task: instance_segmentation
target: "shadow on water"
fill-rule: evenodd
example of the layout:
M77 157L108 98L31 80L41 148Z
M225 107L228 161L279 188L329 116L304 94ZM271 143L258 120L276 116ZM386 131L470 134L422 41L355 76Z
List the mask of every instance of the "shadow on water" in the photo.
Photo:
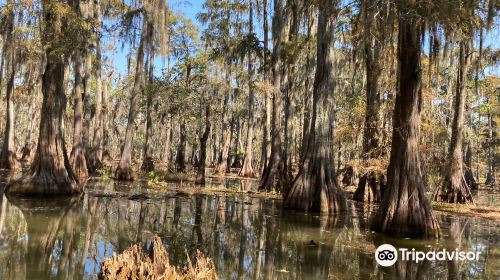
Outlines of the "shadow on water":
M349 211L341 215L332 216L283 211L279 200L259 198L241 195L212 195L143 197L109 196L86 194L80 198L40 199L0 198L0 279L94 279L104 258L111 256L113 252L120 252L136 242L147 244L156 233L160 236L168 250L172 264L183 265L186 260L186 251L192 257L198 248L212 258L222 279L474 279L498 279L500 268L499 222L476 218L469 218L452 215L440 215L439 220L444 233L441 241L427 241L390 238L369 232L369 218L375 206L349 202ZM442 248L481 251L480 261L439 261L418 263L399 261L393 267L383 268L377 265L374 259L374 249L381 243L391 243L397 247L416 248L420 250L438 250ZM130 186L110 181L98 187L117 193L130 190ZM0 176L0 192L4 190L5 176Z

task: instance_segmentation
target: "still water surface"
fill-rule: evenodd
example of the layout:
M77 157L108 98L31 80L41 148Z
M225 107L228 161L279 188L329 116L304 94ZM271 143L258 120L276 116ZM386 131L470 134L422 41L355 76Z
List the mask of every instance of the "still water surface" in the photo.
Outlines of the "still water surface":
M437 213L444 237L438 241L430 241L389 238L369 232L369 217L375 211L373 207L349 202L349 211L341 215L331 216L282 211L280 200L231 194L189 196L185 195L109 196L125 191L144 192L143 187L133 187L109 181L91 183L88 193L79 198L49 199L20 199L3 196L3 187L0 183L0 279L95 279L103 259L123 250L137 242L148 243L156 233L163 239L173 265L184 265L187 255L194 256L197 248L213 259L221 279L500 279L500 221ZM399 261L391 268L382 268L376 265L373 254L376 246L388 242L398 247L414 248L424 250L453 249L481 251L480 260L458 262L442 261L415 263ZM485 205L498 203L498 193L479 192L480 203ZM242 187L249 187L245 182Z

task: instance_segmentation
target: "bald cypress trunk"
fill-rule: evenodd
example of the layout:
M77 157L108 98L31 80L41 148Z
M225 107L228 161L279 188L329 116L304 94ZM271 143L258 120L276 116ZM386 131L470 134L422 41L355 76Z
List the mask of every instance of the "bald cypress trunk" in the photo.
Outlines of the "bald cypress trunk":
M281 85L281 51L284 29L285 29L284 6L282 0L274 0L274 13L272 26L273 40L272 69L272 83L273 87L272 104L272 117L271 140L271 152L268 164L264 169L263 172L260 189L262 190L271 191L275 189L281 190L282 186L284 166L282 151L281 128L281 112L282 108Z
M115 173L115 179L122 180L130 181L134 180L132 168L132 143L135 126L135 121L137 114L137 96L143 90L144 68L144 50L148 35L147 20L143 19L140 43L137 51L136 70L133 89L132 89L130 101L130 105L124 143L120 161Z
M74 99L74 112L73 135L73 145L70 157L70 162L76 177L80 179L84 179L88 176L87 165L85 155L85 151L83 143L83 124L84 120L83 116L84 112L82 85L82 73L83 63L81 53L82 52L78 51L75 55L74 86L73 101Z
M254 75L253 58L252 49L248 53L248 70L249 78L248 87L249 91L248 102L248 118L246 140L245 156L242 167L239 173L240 176L244 176L253 177L255 174L253 167L253 141L254 119L254 90L253 79ZM249 35L253 35L253 2L254 1L250 0L249 5Z
M67 195L81 192L82 188L78 184L67 155L62 126L64 113L66 106L66 101L64 77L68 54L60 49L66 50L60 44L65 41L60 38L65 38L67 24L63 24L66 20L64 15L59 14L54 6L59 1L43 0L42 4L44 21L46 22L42 41L46 51L47 61L42 79L42 88L43 96L37 149L31 169L31 175L8 185L5 191L7 193L16 193L32 195Z
M15 73L15 59L16 61L15 46L13 45L14 15L14 8L12 7L7 15L6 22L7 29L6 27L5 45L2 53L3 61L6 61L6 72L7 80L6 95L5 99L6 103L5 114L6 112L6 121L4 133L2 149L0 155L0 168L15 170L18 169L19 165L17 159L14 138L15 129L14 122L14 104L13 100ZM8 4L12 6L14 1L10 0ZM0 71L0 76L3 74Z
M141 168L142 171L146 172L150 172L155 170L153 159L151 144L151 139L153 132L152 108L153 98L152 86L154 82L154 59L155 55L153 34L154 30L152 24L148 24L149 40L148 44L149 46L149 55L148 64L149 68L148 73L148 82L150 86L146 90L146 131L144 149L143 162Z
M473 198L464 176L463 163L463 155L462 151L464 130L464 114L466 93L465 88L466 77L468 68L469 44L465 38L460 43L457 77L454 102L455 110L452 125L452 131L446 168L443 182L438 187L434 196L434 200L437 201L452 203L473 203Z
M362 2L362 18L364 32L363 37L363 56L365 65L366 77L366 82L365 86L366 94L366 103L365 120L363 136L363 143L362 158L368 165L370 159L375 159L381 156L380 145L381 134L379 129L380 125L381 95L379 89L379 82L383 67L380 55L384 50L386 28L389 9L389 5L383 2L376 5L366 0ZM378 202L381 200L385 186L385 176L381 172L370 170L361 175L358 185L353 197L354 200L368 202ZM374 28L378 32L373 32Z
M332 152L333 142L331 125L333 118L333 94L335 87L334 36L337 1L321 0L319 6L316 72L314 82L311 126L310 130L306 155L303 165L294 181L291 189L284 202L286 208L306 211L323 212L338 212L345 209L345 198L337 183L333 162Z
M422 20L411 12L415 10L416 0L404 0L400 5L398 55L398 64L399 71L398 86L393 117L393 128L390 161L387 174L388 182L386 190L378 210L372 221L371 230L397 236L412 237L439 237L439 226L433 214L431 205L425 194L425 183L421 174L419 153L420 115L422 98L421 77L422 73L421 66L421 44Z
M196 183L199 184L205 184L205 172L207 153L207 144L208 138L210 134L211 126L210 116L211 114L210 106L207 101L206 103L205 112L205 129L203 134L200 139L200 156L197 175Z

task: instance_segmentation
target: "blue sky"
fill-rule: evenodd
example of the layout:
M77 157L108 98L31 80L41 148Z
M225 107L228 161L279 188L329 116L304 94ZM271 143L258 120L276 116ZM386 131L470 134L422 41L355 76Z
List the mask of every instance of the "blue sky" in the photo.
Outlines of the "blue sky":
M178 13L180 13L187 18L191 19L194 24L200 25L196 18L197 14L202 11L202 5L205 0L167 0L171 8ZM121 49L121 42L119 47L117 45L116 52L113 57L115 69L123 74L127 73L126 72L127 66L127 60L126 56L129 51L128 47ZM494 27L485 37L484 44L484 48L490 46L496 49L500 48L500 29ZM496 67L487 69L488 74L499 75L500 70ZM155 70L158 74L162 72L159 66ZM201 25L200 30L201 32ZM272 4L271 7L272 10Z

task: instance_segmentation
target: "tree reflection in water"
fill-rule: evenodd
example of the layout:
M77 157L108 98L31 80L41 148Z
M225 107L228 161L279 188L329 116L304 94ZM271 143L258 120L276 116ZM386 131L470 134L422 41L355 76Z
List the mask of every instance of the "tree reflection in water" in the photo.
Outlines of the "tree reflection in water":
M334 275L340 279L441 279L492 278L498 277L499 257L489 250L496 249L499 232L498 225L491 221L473 220L446 215L440 217L441 228L449 230L449 236L438 242L430 243L424 241L393 239L369 232L369 217L373 211L372 206L355 203L349 204L349 211L341 215L315 215L281 210L281 201L240 195L199 195L190 197L176 196L151 199L130 199L123 197L94 196L87 194L80 199L35 199L1 198L0 221L0 279L75 279L90 278L98 272L103 259L123 250L138 241L142 241L147 247L154 234L159 234L169 252L171 263L175 265L185 265L186 251L192 258L198 248L213 259L222 279L325 279ZM422 262L418 264L400 261L393 267L381 268L376 265L373 256L374 248L383 243L390 243L396 246L435 249L460 247L463 251L479 247L484 257L478 262Z

